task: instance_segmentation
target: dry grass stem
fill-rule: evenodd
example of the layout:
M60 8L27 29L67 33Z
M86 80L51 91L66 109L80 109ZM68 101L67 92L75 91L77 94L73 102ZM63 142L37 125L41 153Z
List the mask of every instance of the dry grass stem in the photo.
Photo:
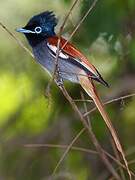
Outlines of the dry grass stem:
M67 147L65 151L58 162L54 170L52 176L53 174L53 177L56 172L58 168L64 159L65 157L68 153L72 147L73 145L81 135L85 130L85 128L83 128L77 135L76 137L75 135L75 137Z

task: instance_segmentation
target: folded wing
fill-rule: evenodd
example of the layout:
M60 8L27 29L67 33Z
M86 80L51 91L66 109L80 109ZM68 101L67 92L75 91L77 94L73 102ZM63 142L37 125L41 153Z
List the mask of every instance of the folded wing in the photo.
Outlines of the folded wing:
M97 70L88 60L85 56L70 43L68 41L68 44L66 39L65 41L65 39L61 37L60 40L60 48L61 50L59 54L60 57L68 60L71 59L73 59L77 64L81 66L88 76L90 78L95 80L108 87L108 83L104 81L104 80ZM58 37L56 36L48 38L48 46L51 50L52 51L54 56L56 56L57 50Z

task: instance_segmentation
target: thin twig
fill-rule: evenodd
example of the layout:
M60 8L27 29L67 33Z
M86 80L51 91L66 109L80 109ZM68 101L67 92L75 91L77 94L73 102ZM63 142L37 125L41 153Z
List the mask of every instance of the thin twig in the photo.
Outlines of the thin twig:
M53 148L59 148L66 149L69 145L53 144L25 144L24 147L29 148L38 148L42 147ZM71 149L72 150L78 151L91 154L98 154L98 152L93 150L88 149L76 146L72 146ZM111 159L119 165L125 169L126 169L125 165L123 164L110 154L106 151L104 149L104 153ZM131 171L130 171L133 176L135 177L135 174ZM131 164L132 163L134 163L135 161L135 160L132 162L131 160ZM128 164L130 164L130 161L129 162Z
M135 159L134 159L130 161L129 160L129 164L134 164L135 163Z
M85 128L83 128L77 135L76 137L75 135L75 137L67 147L65 151L58 162L52 174L53 177L56 172L61 163L64 159L67 154L72 147L73 145L84 131L85 131Z
M73 99L75 103L76 102L85 102L94 103L93 100L85 99L86 100L78 99Z
M112 139L111 138L111 142L114 153L116 157L116 160L117 158L120 162L120 157L115 145ZM125 175L122 167L120 166L119 165L120 172L122 179L122 180L126 180L125 177Z
M64 49L64 48L71 39L73 36L77 31L83 22L89 14L93 9L98 1L99 0L94 0L92 4L88 10L84 15L83 17L76 26L75 28L65 43L62 47L61 50Z
M135 96L135 93L131 93L133 94L130 94L116 98L110 100L102 104L106 105L111 103L114 102L124 99L129 98ZM96 107L94 108L89 111L85 113L84 112L84 117L96 110L97 108ZM88 102L87 99L86 101Z
M42 147L55 148L59 148L66 149L70 146L68 145L54 144L25 144L24 147L31 148L38 148ZM87 149L80 147L71 145L73 146L69 149L83 152L94 154L98 154L98 152L93 150ZM79 137L78 134L80 134L81 136L80 132L81 132L80 130L79 133L76 135ZM84 129L85 131L84 127L82 130Z
M0 26L11 36L12 36L15 41L16 41L18 45L22 47L27 53L29 53L32 58L34 58L34 56L32 52L27 48L25 46L12 32L4 25L2 24L4 23L0 22Z
M85 112L87 112L88 111L86 101L85 103L85 98L83 92L81 92L81 96L83 103ZM89 116L86 116L88 124L91 130L92 130L92 128L90 118Z
M72 11L79 0L75 0L72 5L64 20L60 28L60 32L62 33L65 25L69 17L72 12Z

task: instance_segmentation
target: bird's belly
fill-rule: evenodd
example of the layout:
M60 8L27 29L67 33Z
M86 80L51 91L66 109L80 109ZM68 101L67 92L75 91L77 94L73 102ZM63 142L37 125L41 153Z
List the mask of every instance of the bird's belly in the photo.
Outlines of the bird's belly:
M70 63L66 60L60 59L59 62L59 67L60 75L64 80L68 80L75 83L78 83L78 78L80 70L78 67L71 63Z
M58 60L58 68L59 76L64 80L68 80L75 83L78 83L78 77L80 70L80 68L70 62L70 58L69 60L60 58ZM48 51L47 47L42 48L43 46L36 48L33 49L33 52L37 62L40 63L43 68L50 72L50 74L53 74L55 67L55 57L52 56Z

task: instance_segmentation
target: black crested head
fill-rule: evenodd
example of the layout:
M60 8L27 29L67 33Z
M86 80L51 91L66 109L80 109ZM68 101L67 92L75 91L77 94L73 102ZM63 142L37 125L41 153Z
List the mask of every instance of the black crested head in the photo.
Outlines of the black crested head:
M51 37L55 35L55 33L54 29L57 24L57 20L55 16L52 11L47 11L43 12L39 14L32 17L24 28L21 28L16 31L24 33L29 42L31 46L35 46L36 45L42 41L49 37Z

